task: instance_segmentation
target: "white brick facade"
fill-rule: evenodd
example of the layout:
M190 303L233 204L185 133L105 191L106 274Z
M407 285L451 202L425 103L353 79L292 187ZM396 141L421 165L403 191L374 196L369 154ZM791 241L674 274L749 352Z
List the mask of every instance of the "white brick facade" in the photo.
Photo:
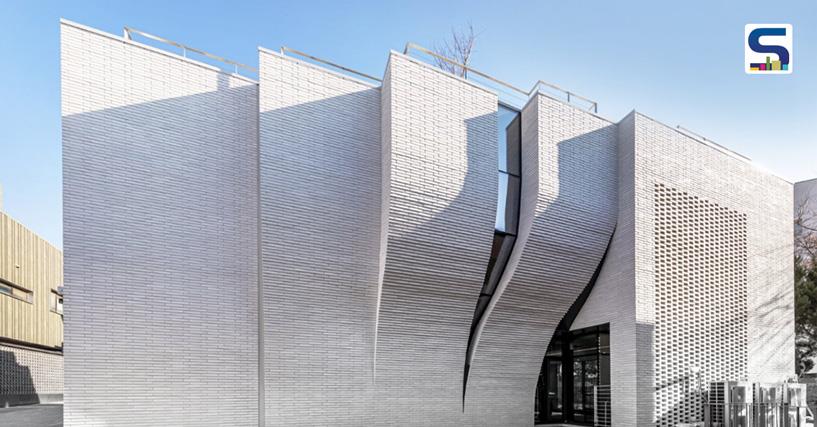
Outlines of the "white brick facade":
M514 246L515 258L511 267L506 269L496 302L489 311L476 348L466 395L466 409L470 416L469 425L533 425L533 412L531 408L538 375L526 375L538 371L552 334L566 312L589 281L607 246L616 220L616 129L614 124L542 95L537 95L522 112L522 209L520 225L520 241Z
M65 22L62 26L62 82L65 254L65 426L123 425L257 426L257 214L257 85L206 66Z
M474 308L481 289L491 249L496 208L497 169L496 128L497 96L483 89L399 54L391 53L383 87L389 90L383 106L385 134L384 150L388 155L388 226L377 335L376 385L379 425L463 425L462 394L465 355Z
M694 139L634 111L619 123L619 203L618 224L608 257L594 289L572 327L576 329L606 322L610 322L613 410L613 425L671 425L692 420L684 417L701 414L690 410L696 397L684 392L693 381L689 368L702 368L703 382L721 380L782 381L793 373L793 343L792 223L785 218L791 211L792 185L723 150ZM722 245L708 246L707 237L732 233L714 224L692 239L695 228L708 220L702 217L680 226L678 239L685 244L673 258L689 257L690 265L678 265L677 275L686 270L694 274L678 277L684 288L713 293L703 300L698 295L686 297L680 287L669 293L656 288L656 277L662 277L663 271L655 271L655 261L662 247L656 247L656 226L667 225L656 221L655 211L662 207L655 201L657 184L672 189L720 211L725 209L745 218L745 233L735 230L741 240L733 250L739 254L745 248L746 264L736 259L715 268L729 253L716 254ZM701 321L718 329L687 337L677 336L703 327ZM725 366L709 364L722 358L728 354L730 363ZM723 318L731 311L746 320ZM656 300L658 294L678 307L665 307L668 301ZM695 216L689 211L682 215L689 221ZM724 283L743 283L734 289ZM666 315L665 320L656 316L656 310ZM714 268L708 273L700 268Z
M522 187L518 239L491 304L478 327L468 385L464 388L464 368L472 319L491 254L497 199L497 94L410 57L392 51L380 86L260 48L258 82L127 40L66 22L62 23L62 74L66 301L65 334L65 425L532 426L536 382L552 332L606 257L592 292L571 328L610 324L612 411L614 426L655 426L683 420L697 403L666 383L671 377L686 382L690 367L717 351L726 368L705 370L705 381L721 379L780 380L793 373L791 185L725 152L633 112L617 124L539 93L522 110ZM694 216L695 239L669 256L665 251L679 231L656 230L686 215ZM692 352L675 346L686 330L712 332L703 324L713 318L729 324ZM707 220L722 226L733 253L711 243ZM687 282L684 264L719 257ZM714 305L682 294L692 286L722 302ZM732 318L716 312L726 305Z
M371 390L374 355L374 338L379 268L381 159L380 154L380 89L265 50L260 52L260 129L261 215L265 404L267 425L367 425L372 423Z
M58 402L63 400L63 355L56 351L49 351L8 344L0 344L0 399L0 407L11 406L21 404Z

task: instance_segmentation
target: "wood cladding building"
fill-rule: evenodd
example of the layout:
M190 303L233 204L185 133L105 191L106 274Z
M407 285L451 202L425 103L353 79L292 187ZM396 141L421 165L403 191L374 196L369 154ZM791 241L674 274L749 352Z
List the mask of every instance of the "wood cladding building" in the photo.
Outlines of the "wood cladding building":
M63 342L62 289L63 277L63 256L61 251L5 213L0 212L0 339L50 348L62 348Z
M0 212L0 407L28 404L58 402L63 399L63 323L62 306L63 256L61 251L5 213Z

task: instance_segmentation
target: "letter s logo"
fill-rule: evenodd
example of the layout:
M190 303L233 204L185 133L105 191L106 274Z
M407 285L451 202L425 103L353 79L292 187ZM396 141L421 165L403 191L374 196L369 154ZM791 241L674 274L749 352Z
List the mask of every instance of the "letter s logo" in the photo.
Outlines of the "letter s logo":
M750 74L788 74L792 72L791 50L792 46L792 26L788 24L748 24L745 28L745 71ZM763 42L760 41L763 36Z

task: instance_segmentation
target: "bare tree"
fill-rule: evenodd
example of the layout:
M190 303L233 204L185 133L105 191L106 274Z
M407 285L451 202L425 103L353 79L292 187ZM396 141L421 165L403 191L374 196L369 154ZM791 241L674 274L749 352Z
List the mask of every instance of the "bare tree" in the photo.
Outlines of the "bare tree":
M809 196L802 199L796 207L794 224L795 234L794 238L795 252L795 326L796 370L800 376L812 369L817 355L817 213L813 197Z
M817 204L812 197L804 197L798 204L795 210L795 221L794 225L795 231L795 252L802 262L809 265L813 265L817 260L817 210L814 208Z
M472 23L468 23L467 28L460 30L452 28L451 39L434 48L435 53L443 57L448 58L457 63L468 66L474 51L476 37ZM456 75L467 78L468 69L461 66L435 57L436 64L442 69Z

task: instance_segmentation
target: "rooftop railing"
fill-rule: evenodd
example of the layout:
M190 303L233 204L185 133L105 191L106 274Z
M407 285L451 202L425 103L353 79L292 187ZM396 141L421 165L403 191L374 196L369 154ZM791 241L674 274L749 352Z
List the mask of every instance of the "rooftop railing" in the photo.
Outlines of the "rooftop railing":
M481 85L495 90L500 94L500 98L507 100L509 105L519 107L529 100L534 93L541 93L563 100L570 104L585 103L585 108L594 113L598 113L598 104L594 101L550 83L541 80L536 83L531 91L527 91L478 70L465 64L460 63L414 43L408 42L405 47L403 53L408 55L413 51L432 57L439 64L444 62L462 70L462 77ZM254 77L258 72L258 68L235 61L171 40L127 26L124 29L124 38L128 40L134 40L134 35L153 41L172 46L180 50L179 54L187 59L190 52L228 66L228 68L220 67L223 71L241 75L240 69L255 75L246 77ZM283 45L280 50L282 55L288 54L304 58L312 62L334 68L344 73L362 78L377 84L382 83L382 79L306 53Z
M471 76L475 75L484 80L489 82L488 86L497 86L492 88L510 95L518 102L511 101L511 103L525 102L535 93L540 93L563 100L570 104L576 105L577 101L580 103L586 103L585 109L598 114L598 103L589 99L550 83L540 80L535 84L532 90L526 91L506 82L484 73L465 64L460 63L414 43L407 43L403 53L407 55L414 51L427 55L433 58L437 61L442 61L452 65L456 68L463 70L462 77L470 80L474 80Z
M283 46L279 49L282 55L289 53L303 57L315 62L329 66L340 70L346 73L349 73L378 83L382 83L382 79L370 75L320 58L308 54L285 46Z
M195 48L155 35L126 26L124 29L124 38L128 40L133 40L133 35L135 34L147 39L173 46L181 50L181 55L186 58L188 57L188 52L192 52L218 62L231 66L232 70L226 68L220 67L223 71L232 72L240 75L239 69L241 69L257 74L258 70L257 68L215 55L199 49Z
M537 91L549 95L559 97L565 97L566 102L570 104L575 104L577 100L580 103L586 104L586 109L594 113L598 113L598 103L585 97L579 95L567 90L561 88L553 84L540 80L536 84L531 92Z
M703 136L684 127L680 125L676 125L676 129L682 133L692 137L712 146L726 153L740 158L747 161L751 162L751 159L734 151Z

